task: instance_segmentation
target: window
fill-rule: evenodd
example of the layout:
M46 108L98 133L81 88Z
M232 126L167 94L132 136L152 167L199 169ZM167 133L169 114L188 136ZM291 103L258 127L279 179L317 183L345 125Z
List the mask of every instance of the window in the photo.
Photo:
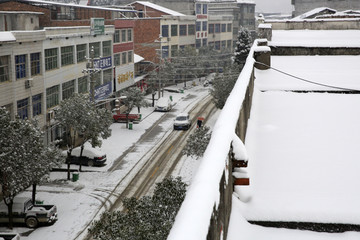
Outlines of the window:
M215 48L216 50L220 50L220 41L216 41L215 44Z
M162 58L168 58L169 56L169 46L163 46L162 49Z
M196 31L201 31L201 22L196 22Z
M45 69L46 71L50 70L55 69L58 67L58 50L57 48L53 48L51 49L45 49Z
M171 48L171 57L173 57L177 55L178 49L178 45L172 45Z
M227 48L232 48L232 40L227 40Z
M209 24L209 33L214 33L214 24Z
M100 56L100 42L93 42L95 43L90 43L89 46L89 56L91 56L90 54L92 47L94 50L94 57L96 58Z
M221 24L221 32L226 32L226 24Z
M128 42L132 42L132 29L128 29L127 32Z
M220 24L215 24L215 33L220 33Z
M88 80L87 82L88 76L83 76L85 77L78 78L78 93L87 93L88 91Z
M207 6L208 8L207 4L204 4L203 7L203 11L202 12L203 14L207 14Z
M28 104L29 102L27 97L26 99L24 99L17 101L17 110L18 116L22 119L28 118Z
M75 89L75 80L71 80L71 81L66 82L62 84L62 100L64 100L69 98L74 95Z
M0 82L4 82L9 81L9 56L1 56L0 59Z
M123 65L127 63L127 52L123 52L121 53L122 57L121 64Z
M32 97L33 114L33 116L36 116L41 114L42 112L41 106L43 105L41 103L42 99L42 95L40 94L38 94Z
M31 69L31 76L34 76L40 74L40 53L32 53L31 55L30 53Z
M103 57L111 56L111 41L104 41L103 44Z
M47 109L55 106L59 104L59 85L57 85L46 89L46 103Z
M229 23L227 25L227 32L232 32L232 25L233 24Z
M180 31L179 35L182 36L186 36L187 34L187 25L180 25Z
M201 4L196 4L196 14L201 14Z
M82 62L86 60L86 44L80 44L82 45L78 45L76 46L77 56L77 60L78 64L80 62Z
M128 54L128 63L132 63L133 61L133 51L129 51Z
M15 55L15 60L16 74L16 78L18 79L25 78L26 76L26 55L17 55L16 57Z
M169 37L169 26L167 25L162 25L162 37Z
M106 69L108 70L104 70L103 73L103 82L104 84L112 81L112 69Z
M221 48L222 50L226 48L226 41L224 40L222 41L221 42Z
M61 66L64 66L69 65L74 63L73 48L73 46L69 46L65 47L61 47Z
M121 42L127 42L127 40L126 36L127 30L126 29L122 29L121 32Z
M114 37L113 42L116 43L120 43L120 30L118 30L116 29L114 33Z
M202 24L202 31L207 31L207 21L203 21Z
M201 46L201 39L196 39L196 48L200 48Z
M205 38L203 39L202 40L202 46L207 46L207 39Z
M171 36L178 36L178 25L171 25Z
M118 54L114 54L114 65L117 66L121 65L120 53Z
M195 35L195 25L191 24L193 25L188 25L188 35Z

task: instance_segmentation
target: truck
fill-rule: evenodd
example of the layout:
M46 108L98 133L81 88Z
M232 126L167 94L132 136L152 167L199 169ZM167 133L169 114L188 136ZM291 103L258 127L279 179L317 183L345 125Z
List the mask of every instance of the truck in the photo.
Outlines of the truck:
M0 240L20 240L20 237L18 233L1 232L0 232Z
M128 116L127 115L126 113L121 113L116 109L115 108L112 112L112 114L114 122L127 122L127 117L129 121L134 123L138 123L141 119L141 118L140 114L128 114Z
M31 198L21 197L16 197L13 201L12 211L13 219L13 223L25 223L27 227L32 228L36 228L40 224L50 224L54 223L57 219L57 209L55 205L33 204ZM0 223L8 223L9 219L8 208L4 201L0 201Z

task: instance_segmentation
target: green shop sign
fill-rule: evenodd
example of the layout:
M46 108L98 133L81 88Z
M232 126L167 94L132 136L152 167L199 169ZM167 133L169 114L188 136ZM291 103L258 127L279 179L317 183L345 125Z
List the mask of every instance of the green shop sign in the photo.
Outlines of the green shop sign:
M103 35L105 31L104 22L104 18L91 18L91 27L90 31L91 35Z

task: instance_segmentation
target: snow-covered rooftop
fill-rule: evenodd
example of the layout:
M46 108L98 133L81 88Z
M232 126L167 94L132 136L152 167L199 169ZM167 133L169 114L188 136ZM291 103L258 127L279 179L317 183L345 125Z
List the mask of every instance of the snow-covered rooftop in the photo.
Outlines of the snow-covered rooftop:
M185 16L185 15L179 12L169 9L153 3L146 1L137 1L134 3L137 3L143 5L147 7L149 7L164 13L175 16Z
M57 6L62 6L67 7L65 6L76 7L85 8L103 10L121 12L135 12L134 10L126 9L111 8L95 6L87 6L71 3L62 3L50 1L36 0L22 0L20 1L28 2L39 3L43 4L47 4Z
M144 58L137 54L134 54L134 63L136 63L140 62L144 60Z
M269 43L270 45L279 46L288 46L311 47L360 47L360 30L273 30L272 39Z
M342 91L336 87L360 90L360 70L358 66L360 56L271 56L271 65L273 69L263 70L255 70L256 77L251 115L249 120L245 144L249 157L247 172L251 183L248 187L235 187L228 239L234 240L241 236L246 239L305 239L309 240L336 239L360 239L360 233L356 232L337 233L333 234L297 230L266 228L249 224L247 220L331 223L360 224L360 211L357 206L360 199L360 195L354 190L360 187L359 163L360 153L357 146L360 139L360 111L356 105L360 100L360 94L344 94L320 92L310 92L327 90ZM319 45L324 46L326 36L331 44L332 40L324 31L308 31L312 36L313 46ZM338 39L343 38L343 42L354 40L346 34L341 34ZM326 87L310 83L308 81L334 86L335 88ZM292 31L284 31L280 33L285 37L287 32L291 37ZM274 31L273 37L278 38L279 31Z
M16 41L16 39L14 35L10 32L6 31L2 31L1 33L0 31L0 42L7 42Z

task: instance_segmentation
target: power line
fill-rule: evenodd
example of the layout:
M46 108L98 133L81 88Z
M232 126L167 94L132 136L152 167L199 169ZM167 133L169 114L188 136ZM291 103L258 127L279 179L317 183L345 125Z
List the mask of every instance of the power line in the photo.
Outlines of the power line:
M291 77L302 81L316 85L332 88L337 89L349 91L360 92L360 90L356 89L348 88L341 87L327 84L320 83L305 79L294 75L280 70L263 63L255 61L255 63L265 66L271 69L280 73Z

